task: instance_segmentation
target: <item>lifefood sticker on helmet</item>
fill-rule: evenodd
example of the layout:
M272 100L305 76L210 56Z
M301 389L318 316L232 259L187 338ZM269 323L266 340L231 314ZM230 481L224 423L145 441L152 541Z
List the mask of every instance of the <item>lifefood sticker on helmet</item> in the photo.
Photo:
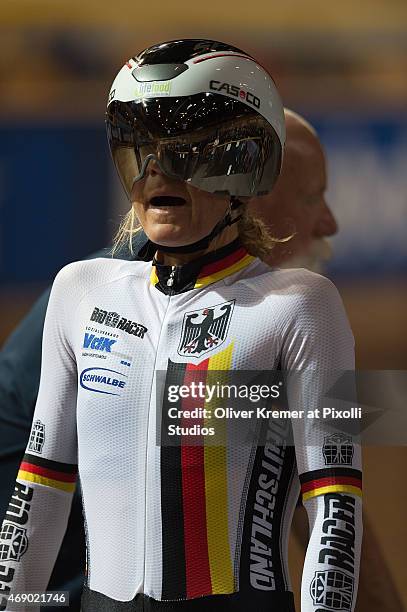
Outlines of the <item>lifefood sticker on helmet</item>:
M169 96L171 93L171 81L161 81L155 82L151 82L137 83L135 90L135 98L154 96L152 97Z

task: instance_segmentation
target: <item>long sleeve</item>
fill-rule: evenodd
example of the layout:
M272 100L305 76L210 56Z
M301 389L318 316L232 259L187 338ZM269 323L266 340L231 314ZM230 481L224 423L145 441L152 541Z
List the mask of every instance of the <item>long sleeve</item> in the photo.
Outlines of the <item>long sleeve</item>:
M356 602L362 533L361 484L361 454L357 436L333 430L331 421L324 421L322 410L317 418L310 418L309 411L323 408L323 399L333 384L345 371L354 370L354 346L353 337L337 290L327 279L314 275L310 286L299 299L295 320L285 330L283 357L283 368L289 371L288 399L291 410L305 410L304 418L293 421L294 440L303 501L308 515L310 534L302 578L301 599L301 612L322 612L326 610L340 610L352 612Z
M0 525L4 516L15 485L15 477L27 444L39 387L41 364L41 351L44 321L50 293L48 288L34 305L7 340L0 352ZM74 495L67 530L47 589L54 590L70 590L70 609L79 611L83 581L85 552L81 498L78 487ZM127 245L115 253L114 257L127 260L137 258L136 254L147 239L143 232L138 232L133 241L134 254L129 251ZM111 250L107 248L91 255L87 259L102 257L111 258ZM10 585L3 582L0 575L0 591Z
M72 314L71 296L67 284L69 273L65 267L57 276L52 289L44 326L40 386L28 443L18 472L14 491L3 522L0 537L0 609L13 610L11 602L6 608L4 595L16 592L45 591L66 529L76 481L77 465L76 410L77 380L76 366L69 338L69 330Z

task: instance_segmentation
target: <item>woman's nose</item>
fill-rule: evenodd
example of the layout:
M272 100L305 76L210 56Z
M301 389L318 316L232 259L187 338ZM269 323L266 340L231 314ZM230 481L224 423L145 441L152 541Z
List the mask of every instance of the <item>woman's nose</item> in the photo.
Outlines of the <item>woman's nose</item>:
M145 174L148 175L153 176L157 174L163 176L164 174L158 162L155 158L154 159L153 157L148 160L147 165L145 170Z

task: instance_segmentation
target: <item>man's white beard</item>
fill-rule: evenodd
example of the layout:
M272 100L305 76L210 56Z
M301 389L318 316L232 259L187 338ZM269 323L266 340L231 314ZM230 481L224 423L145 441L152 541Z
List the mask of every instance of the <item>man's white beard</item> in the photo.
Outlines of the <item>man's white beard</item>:
M299 255L295 255L278 266L281 268L305 268L311 271L319 273L323 273L325 268L326 262L332 258L333 252L330 242L324 238L313 240L307 252Z

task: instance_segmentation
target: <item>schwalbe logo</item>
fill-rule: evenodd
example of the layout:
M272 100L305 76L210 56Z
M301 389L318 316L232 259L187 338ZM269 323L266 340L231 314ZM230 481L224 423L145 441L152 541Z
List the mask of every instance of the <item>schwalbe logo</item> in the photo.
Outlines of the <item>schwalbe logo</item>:
M87 391L111 395L120 395L126 384L127 375L117 371L104 368L95 367L91 368L87 368L80 373L80 386ZM110 392L103 389L108 388L112 389ZM108 374L117 375L113 377ZM100 385L103 388L96 388ZM113 388L117 392L113 392Z
M246 91L242 89L236 85L232 85L226 82L222 82L215 80L211 80L209 84L210 89L217 92L225 92L228 94L244 101L258 109L260 106L260 99L256 96L250 92Z

